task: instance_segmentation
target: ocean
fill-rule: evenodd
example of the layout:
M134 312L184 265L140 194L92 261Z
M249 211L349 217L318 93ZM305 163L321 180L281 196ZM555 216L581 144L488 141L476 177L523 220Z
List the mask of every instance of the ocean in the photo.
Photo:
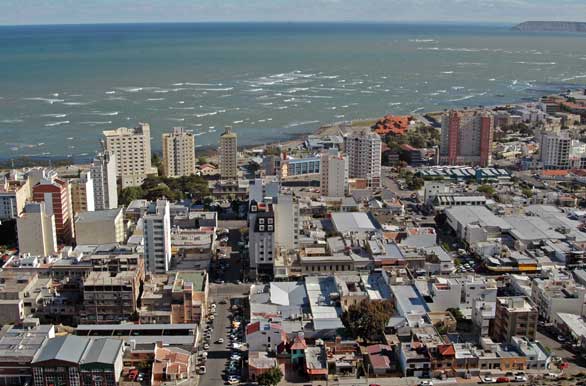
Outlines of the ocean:
M462 106L502 104L536 99L541 95L569 88L583 87L586 82L586 36L578 34L531 34L511 31L510 26L320 23L200 23L196 24L159 24L36 26L0 27L0 158L7 159L23 156L89 158L98 150L101 130L124 126L131 127L141 121L151 123L154 150L161 148L160 134L180 125L196 131L198 146L215 146L224 126L229 125L239 134L239 145L260 144L285 140L314 130L325 123L394 114L414 113Z

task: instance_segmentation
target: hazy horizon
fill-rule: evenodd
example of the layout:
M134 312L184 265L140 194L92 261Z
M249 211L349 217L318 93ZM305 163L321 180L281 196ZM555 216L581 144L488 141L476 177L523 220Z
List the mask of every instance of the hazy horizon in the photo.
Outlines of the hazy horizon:
M586 15L586 3L580 0L561 0L555 3L548 0L340 0L251 0L247 2L240 0L224 0L219 4L213 0L99 0L53 0L49 2L34 0L5 0L0 3L0 25L38 25L159 23L288 22L368 22L443 23L486 23L508 25L530 20L581 21L575 15Z

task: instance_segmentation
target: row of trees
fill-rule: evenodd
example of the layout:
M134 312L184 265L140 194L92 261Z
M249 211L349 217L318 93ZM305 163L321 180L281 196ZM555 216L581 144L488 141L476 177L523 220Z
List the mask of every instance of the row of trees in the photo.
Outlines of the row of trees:
M132 200L140 199L155 200L159 198L164 197L172 201L176 201L186 198L190 198L199 201L210 195L208 183L203 177L194 175L190 176L175 178L171 178L156 176L148 176L140 187L129 187L121 190L119 197L119 202L123 205L128 205Z

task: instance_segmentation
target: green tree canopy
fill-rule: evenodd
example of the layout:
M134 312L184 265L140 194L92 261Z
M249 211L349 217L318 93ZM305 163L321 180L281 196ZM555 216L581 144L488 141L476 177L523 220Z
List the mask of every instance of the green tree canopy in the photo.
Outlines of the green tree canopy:
M343 322L345 326L355 338L362 338L366 340L373 340L384 334L384 329L394 312L394 306L392 302L387 300L381 301L364 300L356 305L351 305L343 315Z
M127 206L134 200L140 199L144 197L144 192L142 188L140 187L128 187L121 190L119 196L119 201L121 205Z
M257 381L259 386L276 386L281 380L283 376L281 370L277 367L273 367L266 372L262 374L257 377Z

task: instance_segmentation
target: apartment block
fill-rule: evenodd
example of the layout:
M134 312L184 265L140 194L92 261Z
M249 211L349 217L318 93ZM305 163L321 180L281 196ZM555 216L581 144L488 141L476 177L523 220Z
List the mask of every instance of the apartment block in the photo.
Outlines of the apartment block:
M498 342L503 342L510 343L515 336L521 337L525 337L529 339L534 339L537 327L538 314L537 309L529 299L521 296L515 297L497 297L493 334L493 339Z
M124 223L123 208L117 208L115 209L81 213L77 215L75 219L76 241L78 245L96 245L122 243L125 241L125 228Z
M195 139L193 131L189 131L182 128L174 128L171 133L165 133L162 135L163 163L163 174L167 177L173 177L190 176L195 173Z
M33 187L33 202L45 202L45 210L48 215L54 214L57 239L60 243L69 244L74 238L73 217L73 213L69 183L65 180L58 178L44 179Z
M252 278L257 278L261 276L272 277L274 273L275 253L275 216L272 202L258 202L254 201L250 201L248 222L249 226L249 238L250 274Z
M222 179L238 179L238 167L237 144L237 134L233 132L231 127L226 127L225 132L220 136L219 145L219 158L220 174Z
M345 150L348 158L349 172L349 178L366 179L368 187L379 187L381 180L381 155L382 143L379 135L369 131L365 131L357 133L353 133L345 137Z
M330 150L330 151L322 153L321 157L320 184L321 195L329 197L344 197L348 191L348 180L349 168L348 159L336 150Z
M144 278L144 273L140 270L135 270L116 273L104 272L91 272L83 281L83 305L80 317L82 323L105 324L118 323L132 319L138 309L138 304L140 285Z
M46 213L45 202L32 202L25 205L25 211L17 219L17 226L19 254L29 254L33 256L48 256L57 252L57 243L55 221L55 215Z
M544 169L570 169L570 163L571 139L568 132L564 131L559 133L545 132L541 133L540 140L540 160L543 164Z
M31 192L30 183L28 178L21 180L12 180L5 176L0 178L0 221L16 219L23 212L26 202L31 198Z
M94 182L90 171L84 171L80 173L79 178L69 179L69 181L71 188L71 197L73 213L74 215L79 213L91 211L95 211L94 186Z
M133 186L140 186L148 174L157 174L156 169L151 166L151 150L150 127L149 123L141 123L135 128L129 128L123 127L116 129L103 131L103 145L105 150L114 154L116 158L117 176L120 179L122 188Z
M144 223L144 251L146 271L152 273L165 273L169 270L171 261L171 233L170 206L168 200L156 200L158 201L149 203L146 213L143 217Z
M117 168L116 155L113 153L108 151L104 151L97 155L93 162L90 170L93 181L94 193L94 202L95 210L113 209L118 207L117 178Z
M442 164L455 165L459 165L463 164L475 166L481 166L485 167L491 164L491 155L493 139L494 118L492 113L484 110L464 110L460 111L452 110L443 115L442 122L440 153L440 161Z

